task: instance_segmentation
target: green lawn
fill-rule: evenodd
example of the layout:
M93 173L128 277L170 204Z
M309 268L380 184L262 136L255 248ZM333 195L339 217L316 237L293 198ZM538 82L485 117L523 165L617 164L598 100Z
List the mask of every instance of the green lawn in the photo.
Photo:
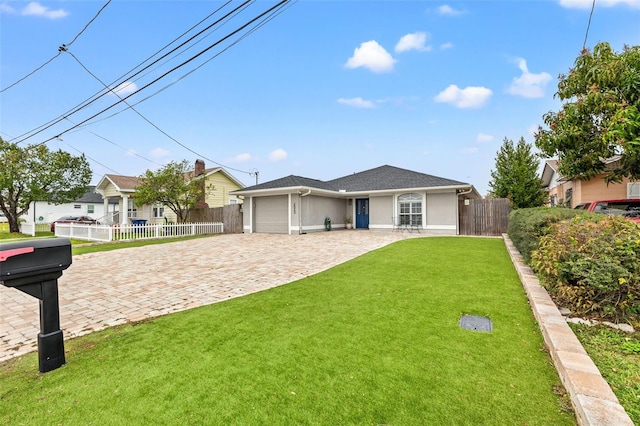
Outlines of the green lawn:
M315 276L263 292L137 324L113 328L66 342L67 365L46 374L37 374L37 358L34 353L0 366L0 424L82 424L121 425L130 424L317 425L575 425L575 417L565 409L569 404L548 356L520 283L501 240L473 238L428 238L405 240L370 253ZM458 324L461 314L489 316L495 329L490 334L461 329Z
M640 331L629 333L616 330L603 325L595 326L590 326L571 324L573 330L605 379L609 384L627 413L635 425L640 425Z

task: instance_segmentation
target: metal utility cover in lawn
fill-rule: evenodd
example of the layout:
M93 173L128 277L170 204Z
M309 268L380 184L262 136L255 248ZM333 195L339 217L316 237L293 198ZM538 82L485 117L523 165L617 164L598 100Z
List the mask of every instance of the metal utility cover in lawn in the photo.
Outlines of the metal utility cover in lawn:
M470 330L477 331L488 332L492 332L493 330L492 322L490 318L478 316L467 315L463 315L460 320L460 327Z

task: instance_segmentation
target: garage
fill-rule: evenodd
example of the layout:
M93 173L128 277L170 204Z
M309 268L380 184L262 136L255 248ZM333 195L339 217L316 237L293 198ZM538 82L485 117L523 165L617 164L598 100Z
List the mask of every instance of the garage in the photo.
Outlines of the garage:
M288 198L286 194L282 196L275 196L257 197L253 200L255 201L253 214L255 221L255 232L262 233L289 233L288 224Z

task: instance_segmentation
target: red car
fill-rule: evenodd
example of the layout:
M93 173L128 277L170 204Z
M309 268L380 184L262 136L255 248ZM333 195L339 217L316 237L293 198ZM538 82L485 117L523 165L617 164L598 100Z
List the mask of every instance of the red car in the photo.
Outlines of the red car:
M85 224L97 224L96 220L88 216L64 216L51 223L51 227L50 228L51 232L55 232L55 227L56 223L62 223Z
M596 213L607 214L620 215L640 224L640 199L623 199L621 200L606 200L596 201L589 203L585 210Z

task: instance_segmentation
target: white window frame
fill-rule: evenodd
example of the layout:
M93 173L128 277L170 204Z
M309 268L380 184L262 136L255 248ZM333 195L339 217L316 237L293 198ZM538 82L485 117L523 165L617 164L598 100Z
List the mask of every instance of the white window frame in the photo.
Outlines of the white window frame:
M627 185L627 198L630 199L640 199L640 182L629 182Z
M398 210L398 225L405 226L414 226L423 227L423 214L424 196L417 193L406 193L398 196L397 206Z
M154 205L152 209L152 214L154 218L163 218L164 216L165 207L162 205Z

